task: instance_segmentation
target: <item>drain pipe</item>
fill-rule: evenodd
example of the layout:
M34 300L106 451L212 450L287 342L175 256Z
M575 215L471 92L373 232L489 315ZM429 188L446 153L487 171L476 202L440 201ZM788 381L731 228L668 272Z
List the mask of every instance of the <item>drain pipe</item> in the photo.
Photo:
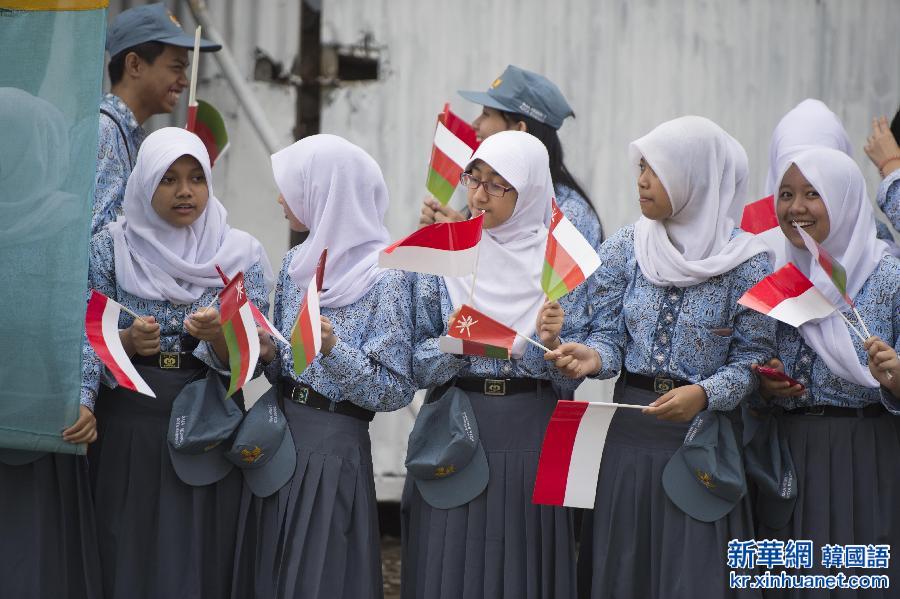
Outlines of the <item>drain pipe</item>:
M204 0L187 0L195 21L203 28L203 37L217 43L222 44L222 50L211 54L216 60L221 70L251 122L259 137L269 154L275 153L281 146L275 133L267 119L264 111L241 74L239 69L225 42L214 25L210 17Z

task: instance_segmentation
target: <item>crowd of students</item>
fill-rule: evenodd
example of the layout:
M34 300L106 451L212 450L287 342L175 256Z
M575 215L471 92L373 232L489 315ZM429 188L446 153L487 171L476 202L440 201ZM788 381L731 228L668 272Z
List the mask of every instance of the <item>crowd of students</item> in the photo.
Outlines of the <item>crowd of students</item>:
M730 586L726 550L731 539L813 540L817 549L827 544L892 544L900 532L900 262L889 232L879 232L862 173L839 119L820 102L807 99L786 115L773 134L768 186L782 235L765 239L738 229L742 209L751 196L747 155L739 142L706 117L685 116L661 124L629 145L641 218L605 238L589 199L565 166L557 130L573 112L557 87L540 75L511 66L484 92L462 92L485 109L473 124L481 143L464 172L467 212L484 215L477 279L417 274L378 268L378 253L391 242L384 221L390 197L378 163L360 148L334 134L309 136L272 155L272 174L289 228L309 235L285 255L277 278L259 241L228 224L226 210L214 195L208 154L197 136L182 129L164 128L145 136L141 124L155 112L170 112L184 87L189 39L160 4L121 13L109 30L111 93L104 97L88 285L142 317L121 313L119 339L156 398L119 387L85 340L80 418L63 436L73 443L91 443L87 457L9 453L0 456L0 596L94 598L377 598L383 595L378 522L368 424L376 414L405 407L418 389L428 389L409 447L409 471L402 499L402 597L407 598L622 598L819 596L810 591L741 589ZM569 398L585 377L616 378L614 401L644 407L615 413L606 439L594 509L585 511L577 532L573 510L531 503L542 438L558 399ZM240 393L207 406L189 392L200 380L214 390L230 377L228 347L214 296L224 287L218 271L243 273L247 297L266 315L274 285L273 325L288 338L323 249L328 260L320 296L322 352L297 376L291 347L259 327L260 357L257 373L273 385L249 412ZM844 266L856 312L846 316L872 334L862 343L837 313L793 328L737 303L739 296L790 261L838 307L845 304L796 231L799 226ZM540 278L553 198L603 260L596 274L557 302L546 302ZM443 353L438 346L465 302L552 350L547 353L519 338L509 360ZM875 121L865 149L884 177L876 202L896 230L900 230L900 148L884 119ZM202 451L232 444L255 414L285 433L240 468ZM711 455L723 468L674 472L681 447L697 436L712 437ZM189 412L216 432L209 447L182 452L172 426ZM775 476L764 451L788 457L795 493L771 492L760 480ZM468 218L428 198L422 208L422 225ZM794 383L759 375L760 365L788 374ZM894 559L884 572L900 583L900 567ZM859 596L889 598L891 590L869 590Z

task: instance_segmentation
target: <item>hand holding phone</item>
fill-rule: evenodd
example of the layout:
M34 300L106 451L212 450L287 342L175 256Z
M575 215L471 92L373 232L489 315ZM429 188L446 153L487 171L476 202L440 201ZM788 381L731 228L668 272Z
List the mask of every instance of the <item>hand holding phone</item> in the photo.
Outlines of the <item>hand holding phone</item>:
M796 385L800 386L802 391L806 387L783 372L770 367L762 366L758 366L755 371L763 376L773 380L788 382L791 386Z

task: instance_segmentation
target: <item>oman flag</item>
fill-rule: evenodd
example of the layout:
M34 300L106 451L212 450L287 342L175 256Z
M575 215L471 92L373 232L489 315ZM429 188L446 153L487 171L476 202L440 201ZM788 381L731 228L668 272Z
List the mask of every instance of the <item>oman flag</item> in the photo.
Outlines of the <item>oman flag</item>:
M231 396L251 380L259 357L260 345L252 310L245 291L243 273L235 275L220 293L222 327L228 349L231 378L227 396Z
M645 406L609 403L560 400L557 405L546 430L540 454L532 500L536 504L588 508L593 508L601 460L608 428L617 408L641 409Z
M483 214L465 221L442 223L435 223L422 228L384 249L379 255L379 267L389 268L442 276L458 277L472 274L475 270L477 258L477 246L481 239L483 218Z
M278 340L286 345L289 345L289 343L280 332L252 302L249 302L252 313L256 324ZM215 267L222 280L225 285L229 284L229 280L218 264Z
M553 198L551 222L546 246L545 257L541 281L542 288L550 301L554 301L567 294L584 281L600 266L601 261L596 252L583 236L572 224L562 212Z
M86 334L90 344L100 359L121 386L141 394L156 398L155 394L138 373L124 349L120 340L118 324L122 306L103 294L92 289L85 317Z
M321 290L324 278L324 271L327 253L327 247L320 256L315 275L311 278L306 291L306 295L300 307L297 319L291 331L291 346L294 372L299 376L313 361L320 350L322 345L320 311L318 295Z
M845 302L851 307L854 305L851 299L847 293L847 276L846 271L842 265L835 259L800 226L796 226L796 230L800 234L805 246L816 262L824 271L829 277L831 281L841 294Z
M439 347L444 353L471 355L508 360L517 334L516 331L492 319L468 305L464 304L460 309L456 319L447 336L439 337Z
M445 104L444 110L438 117L428 176L426 180L426 189L443 205L447 205L459 181L460 176L478 145L474 129L465 121L450 111L449 104Z
M188 106L188 123L187 130L193 132L202 140L208 152L211 166L213 166L218 158L225 153L229 146L229 140L227 130L222 115L208 102L198 99L196 105Z
M787 264L752 287L737 302L792 326L797 327L811 320L825 318L836 309L813 285L811 281L792 263Z

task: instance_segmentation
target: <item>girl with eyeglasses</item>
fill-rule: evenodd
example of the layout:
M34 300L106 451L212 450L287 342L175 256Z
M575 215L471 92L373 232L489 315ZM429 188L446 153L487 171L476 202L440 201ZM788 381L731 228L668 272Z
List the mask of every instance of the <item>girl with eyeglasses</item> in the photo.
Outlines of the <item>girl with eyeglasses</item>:
M491 136L480 145L462 178L471 212L485 215L473 290L473 277L417 276L415 298L416 340L412 365L419 388L429 388L425 403L440 402L452 387L464 393L472 407L489 470L488 478L474 485L462 471L449 474L445 483L453 488L453 501L426 500L412 476L408 476L402 499L403 556L402 561L402 596L406 599L506 598L511 599L570 598L575 596L573 514L564 508L534 505L531 500L539 453L544 432L561 393L571 393L580 381L565 377L543 359L544 352L518 337L508 360L442 353L438 339L456 324L456 311L464 303L550 348L558 347L560 337L577 340L588 322L586 285L580 286L557 302L547 302L540 281L554 192L545 148L538 139L524 132L506 131Z

